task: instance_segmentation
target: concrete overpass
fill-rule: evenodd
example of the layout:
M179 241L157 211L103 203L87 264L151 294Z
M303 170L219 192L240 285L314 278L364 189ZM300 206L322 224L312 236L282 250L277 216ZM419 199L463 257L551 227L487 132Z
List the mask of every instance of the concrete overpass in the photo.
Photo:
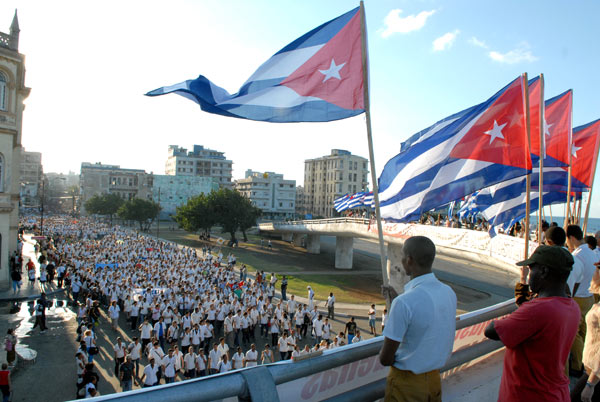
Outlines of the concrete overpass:
M412 236L421 235L431 238L436 245L437 251L440 254L488 265L518 274L515 262L524 258L524 239L503 235L498 235L492 238L485 232L466 229L459 229L427 225L384 222L383 228L388 264L387 270L390 283L405 283L407 279L398 277L403 270L392 269L401 266L401 248L405 239ZM322 235L335 236L336 240L335 261L335 269L352 269L353 261L354 238L360 238L378 240L377 226L373 220L354 218L334 218L332 219L308 220L285 222L269 222L259 224L260 233L280 235L284 241L291 241L296 247L305 246L308 253L320 254ZM529 253L538 245L534 242L530 242Z

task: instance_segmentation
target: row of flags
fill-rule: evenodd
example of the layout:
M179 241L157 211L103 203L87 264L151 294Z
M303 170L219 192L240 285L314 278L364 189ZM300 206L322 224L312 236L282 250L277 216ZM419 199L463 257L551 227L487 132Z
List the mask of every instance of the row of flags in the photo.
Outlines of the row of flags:
M569 186L569 166L571 166L571 191L576 195L588 191L592 184L600 140L600 119L571 130L573 94L569 90L544 102L544 107L540 107L543 82L537 77L525 83L521 76L485 102L451 116L416 134L402 144L400 153L387 163L379 180L382 217L389 220L402 221L417 220L423 213L458 200L465 199L458 212L460 216L481 216L490 222L491 226L508 226L526 215L527 181L526 175L531 175L530 213L539 209L540 163L543 159L542 206L566 203ZM525 113L525 95L528 91L529 99L530 136L532 146L528 147ZM540 124L545 135L540 140Z
M532 194L540 190L540 167L543 161L543 183L541 190L544 205L565 201L571 176L571 192L580 193L591 187L600 138L600 119L571 130L573 94L571 89L542 103L543 79L537 78L527 81L526 74L515 79L486 101L450 116L417 133L401 144L401 152L387 162L378 181L382 219L396 221L417 221L425 212L465 199L459 214L480 214L495 225L506 224L525 214L526 176L531 174ZM365 87L368 80L364 11L360 6L312 30L281 49L255 71L235 94L230 94L203 76L150 91L145 95L154 96L175 93L197 102L203 111L230 117L270 122L325 122L351 117L368 111ZM339 211L359 206L373 206L373 194L362 192L341 197L334 201L334 208ZM543 139L539 135L540 125L544 131ZM528 119L531 136L527 135ZM538 203L532 202L533 212Z
M341 212L349 209L360 208L373 208L374 198L373 192L359 192L351 195L347 194L334 200L334 208L337 212Z

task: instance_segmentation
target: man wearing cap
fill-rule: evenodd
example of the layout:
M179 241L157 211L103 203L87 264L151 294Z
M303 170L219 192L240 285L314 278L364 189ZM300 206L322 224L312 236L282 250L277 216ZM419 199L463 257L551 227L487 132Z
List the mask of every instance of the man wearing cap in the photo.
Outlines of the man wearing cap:
M396 271L402 269L411 279L404 287L405 292L393 299L388 320L383 331L384 342L378 358L383 366L391 366L386 382L385 401L441 401L441 381L439 369L443 367L451 353L455 335L457 298L453 290L438 280L431 270L435 257L435 245L429 238L421 236L415 236L406 240L402 249L402 267L393 266ZM360 339L360 331L356 330L356 335L351 342L355 343Z
M571 346L579 325L580 313L577 303L566 294L566 281L573 266L573 258L569 252L561 247L543 245L538 247L529 259L517 263L518 266L529 266L529 287L537 297L521 305L515 312L503 319L492 321L485 330L485 334L488 338L501 341L506 347L503 370L498 401L570 401L569 390L569 380L565 373L565 366Z

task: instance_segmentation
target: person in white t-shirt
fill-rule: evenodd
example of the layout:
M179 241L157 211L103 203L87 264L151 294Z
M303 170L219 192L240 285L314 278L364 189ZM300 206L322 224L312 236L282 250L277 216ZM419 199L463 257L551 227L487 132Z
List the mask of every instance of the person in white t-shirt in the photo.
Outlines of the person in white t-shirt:
M207 359L204 354L204 350L199 350L196 356L196 373L197 377L202 377L206 375L207 373Z
M113 301L110 306L108 310L109 316L111 320L112 329L117 330L118 320L119 319L120 307L118 306L116 301Z
M231 361L232 363L232 369L239 369L244 367L244 360L245 356L244 355L241 347L237 347L237 351L236 352L233 356Z
M184 377L188 379L195 378L196 376L196 362L197 356L194 352L193 347L188 347L188 351L183 358L184 362Z
M375 304L371 304L371 306L368 313L368 320L371 333L373 336L377 336L376 333L376 329L375 325L376 321L376 309Z
M278 343L280 355L280 359L282 360L286 360L287 359L288 351L288 334L286 330L280 338L279 337Z
M352 339L352 344L357 343L363 340L363 339L360 333L360 330L357 329L355 335Z
M119 368L122 363L124 363L125 357L127 353L127 347L120 337L117 338L117 343L113 346L115 361L115 367L114 371L117 378L119 378Z
M221 353L218 349L217 343L213 344L213 349L211 349L208 355L209 374L215 374L220 371L219 370L219 363L221 360Z
M173 350L172 348L168 350L168 354L164 356L161 363L162 373L165 378L165 384L168 384L174 382L175 372L175 364L176 358L173 354Z
M155 363L154 357L150 357L148 365L144 367L143 374L141 380L143 387L151 387L157 384L158 380L157 377L158 367Z
M138 337L133 337L133 342L130 343L128 347L130 357L132 362L135 366L135 376L138 377L139 373L139 364L141 356L142 350L142 345L139 341Z
M217 372L220 373L224 373L230 371L232 368L231 362L228 361L227 355L223 355L220 362L218 363L217 368Z
M246 352L245 361L245 365L246 367L250 367L257 366L258 354L258 352L254 343L253 343L250 350Z

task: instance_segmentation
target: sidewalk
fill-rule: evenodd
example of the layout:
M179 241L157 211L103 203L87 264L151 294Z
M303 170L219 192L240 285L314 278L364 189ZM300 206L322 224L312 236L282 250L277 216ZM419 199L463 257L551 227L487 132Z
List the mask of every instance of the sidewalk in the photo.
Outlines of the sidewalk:
M0 288L0 302L14 302L31 300L35 300L41 297L41 293L45 292L48 297L64 292L64 288L58 288L54 283L50 284L48 283L42 286L38 279L39 277L39 266L38 259L39 255L34 250L35 240L31 240L31 235L27 234L24 238L22 253L23 257L22 280L23 284L18 292L14 294L12 287L12 280L4 286ZM30 284L25 267L25 265L30 259L34 262L36 270L36 280L34 284Z

